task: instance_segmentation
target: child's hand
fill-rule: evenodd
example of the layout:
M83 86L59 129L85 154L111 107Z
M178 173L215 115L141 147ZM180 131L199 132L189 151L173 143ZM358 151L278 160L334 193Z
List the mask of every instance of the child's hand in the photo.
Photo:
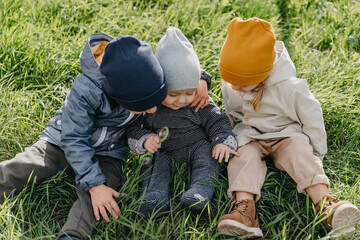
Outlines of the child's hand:
M209 104L209 97L208 93L207 82L204 80L200 80L199 86L196 90L195 92L195 96L193 101L190 105L190 107L194 107L197 103L198 105L195 111L197 112L201 107L201 109L203 108Z
M233 150L228 146L224 144L220 143L220 144L215 145L214 149L213 147L212 157L219 161L220 164L225 156L225 162L229 162L228 161L230 157L230 154L232 154L238 157L240 156L240 154Z
M92 187L89 191L93 208L94 215L96 220L99 221L100 219L100 214L107 224L110 220L107 214L107 212L112 213L114 218L114 219L118 219L118 214L120 214L120 210L118 205L114 199L115 198L119 197L120 194L112 188L108 187L103 184L100 185Z
M161 148L161 144L159 136L154 134L147 139L146 139L144 143L144 147L147 151L151 153L155 153L157 150Z

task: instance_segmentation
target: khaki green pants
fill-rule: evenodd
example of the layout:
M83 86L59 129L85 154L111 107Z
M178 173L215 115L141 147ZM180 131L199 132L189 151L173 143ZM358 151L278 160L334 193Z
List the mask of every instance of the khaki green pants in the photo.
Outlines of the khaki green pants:
M70 170L69 164L66 160L64 153L60 148L43 140L40 140L30 147L26 148L24 152L18 154L11 160L0 162L0 205L4 200L4 195L8 196L20 192L28 183L29 180L30 185L36 175L36 181L40 182L55 175L66 168ZM89 193L77 186L77 192L78 198L74 203L70 211L66 222L61 231L60 235L67 234L73 235L85 240L91 234L93 229L97 222L94 217L93 210ZM111 157L101 156L97 155L100 167L107 180L106 185L116 190L120 184L120 178L122 170L122 161Z

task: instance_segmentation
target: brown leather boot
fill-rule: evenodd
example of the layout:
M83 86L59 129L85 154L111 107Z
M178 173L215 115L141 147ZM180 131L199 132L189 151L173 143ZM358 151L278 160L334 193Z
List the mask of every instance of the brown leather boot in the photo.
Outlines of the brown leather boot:
M230 206L229 213L221 217L217 228L218 232L224 233L225 235L234 236L238 236L242 238L247 238L262 237L263 235L262 231L259 227L259 222L257 217L257 213L255 205L255 201L251 200L242 200L237 202L233 201Z
M324 217L323 223L328 231L329 231L331 236L334 237L341 235L346 236L351 236L355 231L355 227L360 220L360 212L356 206L347 201L343 201L333 202L339 199L334 195L327 195L319 202L315 206L316 212L320 214L322 220Z

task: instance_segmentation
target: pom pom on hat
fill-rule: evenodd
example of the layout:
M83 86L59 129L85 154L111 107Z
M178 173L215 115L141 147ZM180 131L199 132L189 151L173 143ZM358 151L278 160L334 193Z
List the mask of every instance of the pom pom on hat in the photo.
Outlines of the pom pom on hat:
M162 37L157 46L156 54L155 54L164 72L165 80L167 85L168 91L173 91L197 88L199 85L201 70L199 60L194 50L192 45L189 41L179 29L174 27L169 27L166 31L165 35Z
M219 66L220 74L223 80L232 84L240 86L247 86L257 84L266 79L272 69L276 54L275 47L275 40L273 28L269 22L258 18L251 18L245 21L240 18L234 18L229 24L227 30L227 36L221 50Z
M151 46L147 43L139 40L135 37L127 35L121 35L107 44L104 56L100 65L100 71L105 77L104 86L104 92L117 102L120 105L129 110L138 111L144 111L150 109L155 106L160 104L167 96L167 88L164 79L163 71L152 50Z

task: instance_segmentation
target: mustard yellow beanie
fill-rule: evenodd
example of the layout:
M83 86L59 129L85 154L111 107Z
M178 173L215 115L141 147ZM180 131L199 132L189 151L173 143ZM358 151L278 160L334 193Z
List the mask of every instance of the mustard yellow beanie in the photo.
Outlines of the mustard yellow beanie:
M264 20L257 18L251 18L245 21L240 18L234 18L229 24L227 30L227 36L221 50L220 57L219 67L221 78L225 81L238 86L247 86L257 84L265 80L272 69L275 57L276 56L274 31L270 23Z

